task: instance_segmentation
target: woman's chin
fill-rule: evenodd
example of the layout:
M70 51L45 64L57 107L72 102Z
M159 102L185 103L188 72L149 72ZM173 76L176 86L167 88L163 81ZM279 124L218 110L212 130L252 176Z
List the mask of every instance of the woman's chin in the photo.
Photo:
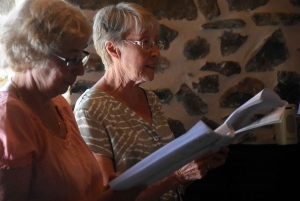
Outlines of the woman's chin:
M150 82L154 80L154 75L152 76L148 76L146 82Z

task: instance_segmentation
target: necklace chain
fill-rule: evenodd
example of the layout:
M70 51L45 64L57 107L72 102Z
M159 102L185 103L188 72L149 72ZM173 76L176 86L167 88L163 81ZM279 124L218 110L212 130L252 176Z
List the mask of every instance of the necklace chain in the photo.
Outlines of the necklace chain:
M13 80L13 77L11 77L10 80L14 88L15 89L19 99L23 102L25 103L22 96L21 95L19 89L16 84ZM55 132L44 124L43 121L41 121L43 124L51 133L55 134ZM57 119L56 117L56 119L58 123L59 129L59 134L61 131L61 124Z

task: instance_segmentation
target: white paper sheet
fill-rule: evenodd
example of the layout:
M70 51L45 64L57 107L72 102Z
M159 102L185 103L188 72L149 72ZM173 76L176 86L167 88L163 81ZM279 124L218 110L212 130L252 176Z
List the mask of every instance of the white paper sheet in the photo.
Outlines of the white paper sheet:
M288 103L281 99L276 93L269 89L264 89L259 93L240 107L235 110L227 119L223 124L214 131L210 129L207 125L201 121L197 123L187 132L153 153L136 164L116 178L109 182L109 186L115 190L124 190L139 185L150 185L164 178L188 163L196 159L210 151L218 151L223 146L227 146L236 141L250 130L263 126L276 123L280 123L282 118L285 107ZM264 109L270 109L274 107L274 110L260 119L247 125L243 125L248 118L257 111Z

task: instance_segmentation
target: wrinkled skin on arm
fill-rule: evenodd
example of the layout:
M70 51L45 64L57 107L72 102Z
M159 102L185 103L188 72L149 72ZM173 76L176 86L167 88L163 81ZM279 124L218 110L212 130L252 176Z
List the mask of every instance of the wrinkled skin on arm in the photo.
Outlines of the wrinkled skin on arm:
M108 186L108 182L115 178L121 174L120 172L115 172L113 163L111 159L105 156L93 153L101 169L103 176L103 184L105 187L105 189L101 195L101 198L97 201L134 201L143 190L145 190L146 186L140 186L134 187L128 190L122 191L116 191L112 189Z

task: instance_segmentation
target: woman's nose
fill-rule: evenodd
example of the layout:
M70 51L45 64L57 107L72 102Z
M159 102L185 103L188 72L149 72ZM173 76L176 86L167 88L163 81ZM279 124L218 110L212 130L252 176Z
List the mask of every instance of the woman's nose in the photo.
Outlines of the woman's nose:
M81 64L78 64L78 67L74 69L73 69L72 73L77 74L75 75L80 76L84 75L85 72L83 63L79 63Z
M153 57L157 56L155 57L158 57L160 56L160 52L158 46L155 44L152 49L151 52L151 56Z

